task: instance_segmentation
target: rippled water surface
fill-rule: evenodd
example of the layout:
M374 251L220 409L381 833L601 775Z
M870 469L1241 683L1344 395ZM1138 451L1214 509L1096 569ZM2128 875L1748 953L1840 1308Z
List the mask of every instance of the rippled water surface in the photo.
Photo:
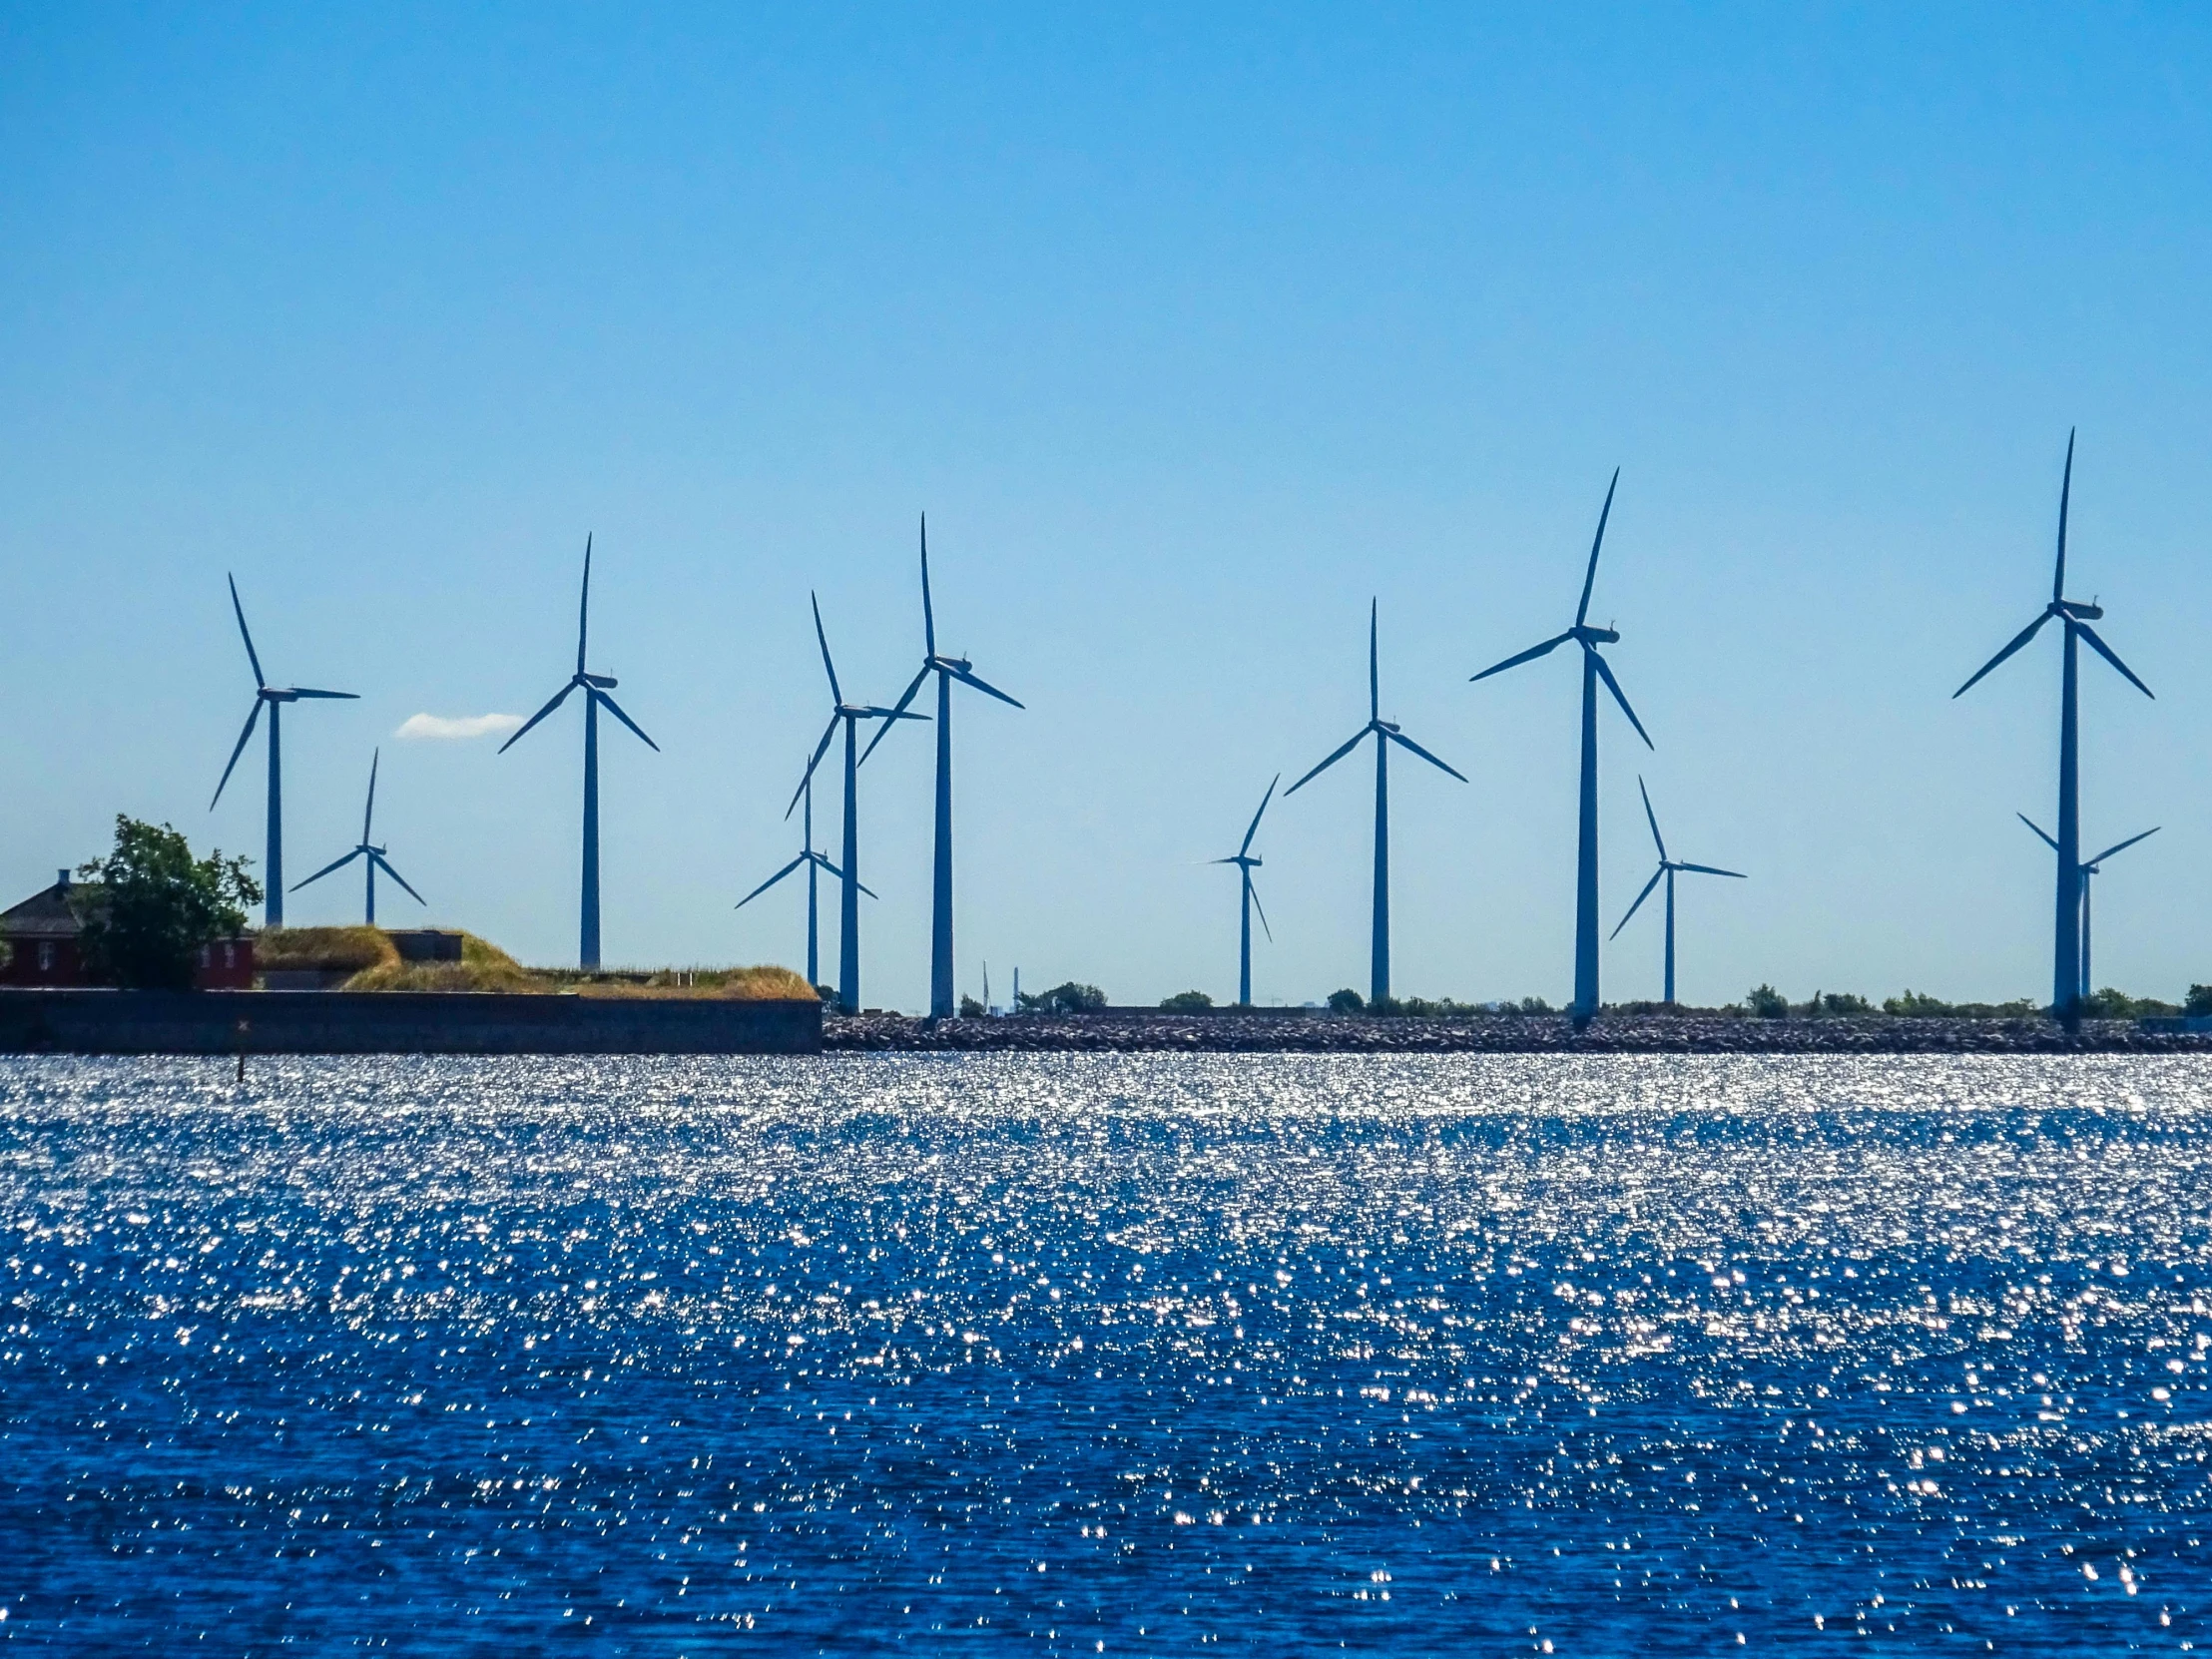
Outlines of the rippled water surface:
M1705 1652L1828 1642L1969 1651L2179 1651L2212 1643L2207 1344L2212 1344L2212 1064L2187 1059L1117 1056L757 1060L262 1060L244 1088L204 1061L0 1061L0 1638L69 1650L528 1652L572 1642L644 1654L1013 1646L1036 1651Z

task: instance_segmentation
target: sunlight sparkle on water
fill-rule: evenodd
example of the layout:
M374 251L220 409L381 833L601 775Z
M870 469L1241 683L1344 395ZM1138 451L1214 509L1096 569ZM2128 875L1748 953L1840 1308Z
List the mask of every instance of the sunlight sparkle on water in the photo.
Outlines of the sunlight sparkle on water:
M637 1654L1014 1643L1035 1651L1698 1651L1866 1634L1958 1652L2204 1647L2212 1289L2212 1066L2194 1059L1092 1056L721 1060L260 1060L243 1090L213 1064L179 1061L0 1061L0 1638L76 1651L143 1645L238 1653L374 1641L399 1652L513 1651L576 1630Z

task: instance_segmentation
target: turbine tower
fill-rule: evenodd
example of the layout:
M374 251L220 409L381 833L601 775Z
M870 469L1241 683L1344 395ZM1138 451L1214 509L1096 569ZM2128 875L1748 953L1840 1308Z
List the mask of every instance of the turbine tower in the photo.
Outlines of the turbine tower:
M355 700L356 694L296 687L276 688L269 686L247 626L234 577L228 577L234 609L257 684L256 700L210 805L211 813L217 804L240 757L251 738L265 704L269 710L265 926L275 929L283 926L283 897L281 847L281 819L280 710L282 705L304 699Z
M1255 909L1259 907L1251 871L1263 863L1263 858L1250 854L1250 848L1258 828L1280 779L1279 773L1269 787L1236 855L1211 861L1217 864L1232 864L1239 867L1241 879L1241 924L1239 1005L1249 1007L1252 1003L1251 974L1251 926ZM1260 921L1272 943L1272 933L1264 914L1264 908L1259 908Z
M935 643L926 547L926 514L921 519L921 580L925 630L925 655L918 673L894 707L894 714L903 714L931 673L937 676L936 753L931 952L931 1018L950 1018L955 1012L952 900L950 685L956 680L1020 710L1024 705L975 676L967 659L939 656ZM866 753L871 753L892 728L888 720L871 741Z
M786 820L809 794L812 777L842 723L844 735L838 1002L847 1012L859 1010L859 976L857 846L856 817L857 727L862 720L921 720L927 717L875 706L847 704L842 698L821 618L818 599L811 595L817 636L833 700L830 718L803 776L802 783L785 815Z
M2071 1030L2078 1028L2083 977L2080 955L2083 880L2078 829L2078 644L2083 641L2148 698L2154 695L2087 624L2104 616L2099 606L2065 600L2066 544L2074 434L2070 429L2062 480L2052 597L2042 612L1953 694L1954 700L2029 642L2052 618L2061 621L2063 634L2056 850L2052 1013Z
M2107 848L2082 862L2080 870L2081 918L2079 954L2079 993L2084 1002L2092 995L2091 934L2091 877L2101 872L2101 862L2157 832L2159 826ZM2018 815L2023 823L2055 852L2059 842L2023 814Z
M1701 873L1745 879L1743 873L1695 863L1672 860L1667 853L1643 780L1639 776L1639 789L1658 854L1658 868L1608 938L1615 938L1663 877L1666 885L1665 913L1664 1001L1669 1007L1676 1003L1675 978L1675 877L1678 872Z
M807 869L808 907L807 975L811 986L819 983L819 926L818 885L820 872L826 870L833 876L842 877L839 868L812 845L812 786L810 777L801 785L804 805L803 830L803 847L801 853L741 899L734 908L740 908L804 865ZM858 890L870 897L877 896L863 885Z
M380 751L372 752L372 765L360 842L351 850L294 885L295 891L339 869L357 857L364 859L365 891L364 925L372 927L376 926L375 903L376 872L379 868L419 903L427 903L385 859L386 848L371 842L372 815Z
M585 691L583 809L579 964L583 970L597 970L601 964L598 751L598 710L603 707L658 754L658 746L621 708L608 693L619 683L615 678L587 672L588 609L592 538L587 535L579 615L579 633L575 670L567 684L500 748L501 755L563 704L578 689Z
M1597 683L1601 680L1641 739L1653 747L1598 647L1619 641L1615 629L1590 627L1586 621L1604 532L1619 474L1616 467L1601 512L1574 625L1564 632L1498 663L1471 678L1478 681L1543 656L1570 640L1579 644L1582 654L1582 687L1574 1001L1570 1010L1577 1030L1586 1026L1599 1007L1597 769Z
M1385 1002L1389 994L1388 832L1387 824L1387 757L1389 744L1394 743L1463 783L1466 778L1403 735L1398 725L1380 720L1379 669L1376 602L1371 600L1370 680L1372 717L1367 725L1285 792L1286 798L1346 756L1371 735L1376 739L1376 792L1373 920L1371 964L1371 1001Z

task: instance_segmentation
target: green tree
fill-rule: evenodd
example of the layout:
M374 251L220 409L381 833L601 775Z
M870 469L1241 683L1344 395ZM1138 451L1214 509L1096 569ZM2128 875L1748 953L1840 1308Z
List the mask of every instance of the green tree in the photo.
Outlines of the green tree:
M1330 994L1327 1000L1328 1005L1332 1011L1342 1014L1361 1012L1365 1006L1365 1000L1357 991L1350 988L1342 988Z
M247 923L246 907L262 900L263 888L248 872L249 859L215 852L196 860L185 837L168 825L155 826L118 815L114 849L107 857L82 864L70 900L82 926L81 944L88 973L96 980L129 988L190 989L197 953L203 945L240 933Z
M1096 986L1070 981L1036 994L1022 993L1019 1004L1023 1010L1047 1014L1072 1014L1096 1011L1105 1007L1107 1000L1105 993Z
M1162 1010L1180 1012L1196 1012L1213 1008L1213 1000L1209 994L1199 990L1193 989L1173 994L1163 999L1160 1004Z
M2184 1007L2186 1014L2193 1016L2212 1015L2212 985L2192 983L2188 990Z

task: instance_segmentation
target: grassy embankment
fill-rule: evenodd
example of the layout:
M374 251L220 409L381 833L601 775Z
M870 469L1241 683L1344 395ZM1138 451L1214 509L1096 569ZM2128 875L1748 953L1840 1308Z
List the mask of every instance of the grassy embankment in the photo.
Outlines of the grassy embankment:
M463 933L460 962L403 962L386 933L374 927L289 927L262 932L257 942L257 964L263 971L292 969L352 970L342 989L362 991L454 991L553 994L567 992L589 997L722 998L741 1000L815 1000L815 992L797 972L777 966L622 971L594 976L571 969L534 969L523 966L504 951L471 933Z

